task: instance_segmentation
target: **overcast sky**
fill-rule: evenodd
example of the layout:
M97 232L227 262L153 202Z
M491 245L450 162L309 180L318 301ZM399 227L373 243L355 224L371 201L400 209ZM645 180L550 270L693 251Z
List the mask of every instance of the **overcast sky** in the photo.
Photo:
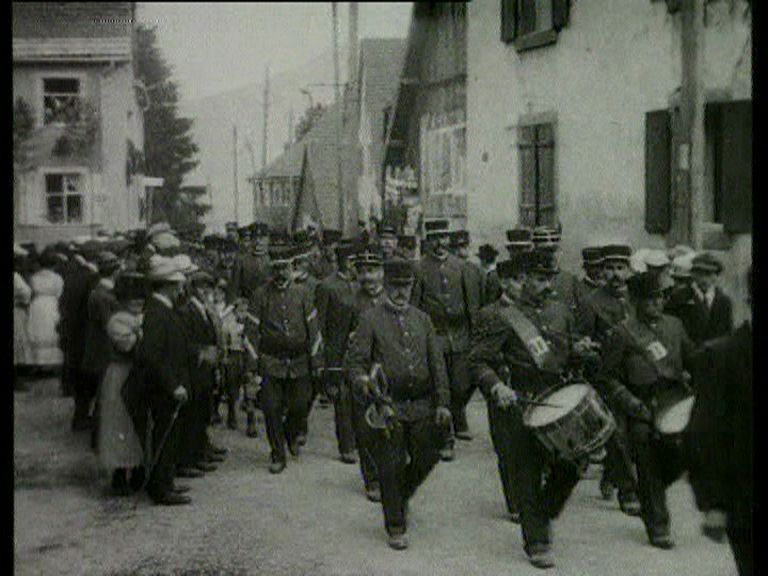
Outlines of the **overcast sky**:
M138 2L137 17L140 23L155 26L161 51L174 70L174 79L179 83L182 99L194 99L219 93L262 80L265 64L270 63L272 73L278 73L299 67L321 53L332 48L332 30L331 3L146 3ZM407 37L412 3L359 3L358 18L359 38L382 37ZM339 39L343 46L348 39L348 3L339 3Z

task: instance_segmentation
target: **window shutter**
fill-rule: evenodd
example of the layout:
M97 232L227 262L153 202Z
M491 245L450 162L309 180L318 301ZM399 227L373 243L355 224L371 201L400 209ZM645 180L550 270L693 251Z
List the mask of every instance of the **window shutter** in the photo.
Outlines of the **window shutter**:
M558 31L568 25L569 16L570 0L552 0L552 18L553 28Z
M520 161L520 221L519 225L533 227L536 223L536 152L535 127L519 127L518 145Z
M724 104L722 108L722 168L723 202L721 207L722 221L725 231L731 233L749 233L752 229L752 101L738 101Z
M516 35L517 4L517 0L501 0L501 40L506 43L514 42Z
M660 110L646 113L646 134L645 151L646 187L645 228L647 232L654 234L663 234L668 232L670 228L671 157L671 140L670 115L667 110Z
M537 225L554 226L555 222L554 155L554 128L552 124L538 125L536 146L537 162L537 192L538 198Z

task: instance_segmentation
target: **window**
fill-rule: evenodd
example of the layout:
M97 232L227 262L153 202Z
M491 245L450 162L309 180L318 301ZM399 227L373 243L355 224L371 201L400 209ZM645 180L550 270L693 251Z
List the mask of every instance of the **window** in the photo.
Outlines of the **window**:
M66 123L79 117L81 101L81 82L79 78L57 77L57 78L43 78L43 112L44 124Z
M501 0L501 40L506 43L515 43L515 47L520 51L554 43L557 38L557 32L568 24L570 0Z
M421 164L425 191L427 197L437 194L454 194L461 195L465 194L466 138L466 128L464 123L448 124L439 121L435 122L433 117L433 127L429 127L429 121L425 126L423 133Z
M752 226L752 102L748 100L727 102L707 103L705 107L705 131L706 147L705 170L706 178L704 204L704 219L711 222L722 224L725 231L732 233L750 233Z
M556 226L555 212L554 147L554 124L550 123L519 126L518 146L520 162L520 226L532 227L539 226Z
M45 176L47 219L52 224L70 224L83 222L84 176L80 173L47 173Z

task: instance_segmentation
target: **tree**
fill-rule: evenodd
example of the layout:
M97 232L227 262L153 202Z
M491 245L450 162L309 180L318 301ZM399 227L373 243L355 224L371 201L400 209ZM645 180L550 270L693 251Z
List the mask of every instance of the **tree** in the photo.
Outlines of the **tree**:
M153 194L153 220L166 220L175 228L183 228L196 223L209 207L195 206L194 198L190 198L181 188L184 175L200 164L196 156L199 148L193 140L191 132L193 120L178 116L179 87L172 79L172 70L163 57L157 45L155 28L138 25L136 29L135 46L135 76L144 85L140 100L144 100L144 163L148 174L164 179L164 187Z
M298 143L313 127L321 118L327 109L327 107L321 103L317 103L307 109L299 120L295 129L295 136Z

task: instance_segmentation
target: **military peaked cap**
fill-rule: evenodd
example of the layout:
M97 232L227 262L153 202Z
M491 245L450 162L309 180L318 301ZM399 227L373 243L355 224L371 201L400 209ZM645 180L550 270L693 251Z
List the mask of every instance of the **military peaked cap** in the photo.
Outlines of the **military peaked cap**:
M384 275L387 282L394 284L410 284L414 279L413 264L408 260L399 257L395 257L384 262Z
M603 249L600 247L585 247L582 251L582 256L584 265L589 265L596 266L602 264L604 256L603 253Z
M627 286L630 294L634 299L640 300L652 298L656 297L663 292L663 287L661 277L657 274L649 272L641 272L629 278Z

